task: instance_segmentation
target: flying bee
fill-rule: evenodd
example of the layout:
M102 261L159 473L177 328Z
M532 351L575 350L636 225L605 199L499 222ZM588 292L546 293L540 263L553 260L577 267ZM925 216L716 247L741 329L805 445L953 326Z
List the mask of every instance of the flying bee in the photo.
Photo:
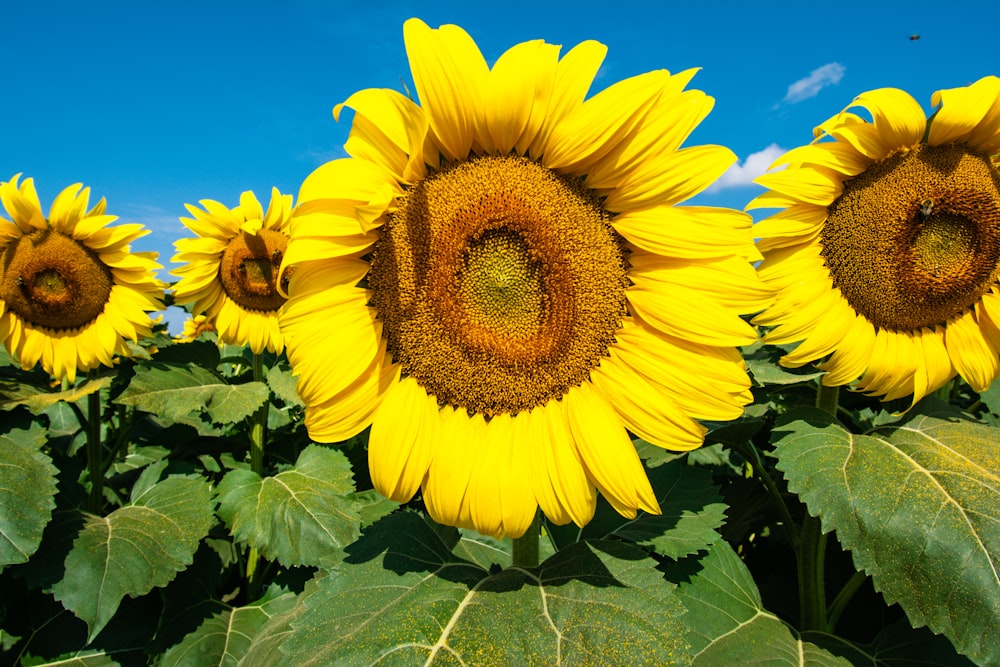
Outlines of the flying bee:
M931 198L927 198L921 201L920 206L919 214L921 218L927 218L932 214L934 202Z

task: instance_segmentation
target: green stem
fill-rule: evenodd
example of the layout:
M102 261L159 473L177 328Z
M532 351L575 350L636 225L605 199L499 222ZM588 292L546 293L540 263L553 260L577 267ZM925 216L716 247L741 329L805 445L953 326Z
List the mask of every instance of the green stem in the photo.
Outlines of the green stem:
M523 536L513 539L513 563L514 567L531 568L537 567L539 563L539 554L540 514L536 511L535 517L528 529Z
M103 482L104 478L103 445L101 434L101 395L99 390L87 394L87 417L84 424L87 434L87 446L88 474L91 486L88 501L88 509L95 514L101 514L103 506Z
M827 612L827 631L833 634L840 617L845 608L857 591L866 580L868 576L863 572L858 571L848 580L829 606Z
M816 630L823 630L827 627L824 569L826 537L822 532L820 519L807 514L802 524L798 567L801 631Z
M253 418L250 448L251 470L258 475L263 476L264 468L263 461L267 419L269 405L269 401L265 401L256 411ZM263 382L263 366L262 355L254 353L253 358L253 376L255 382Z
M816 630L825 630L827 626L827 614L825 584L825 563L826 537L823 533L820 519L809 515L806 511L800 533L800 546L797 556L797 568L799 591L801 631ZM839 386L829 387L820 382L817 393L816 406L836 417L839 400Z
M760 478L775 504L781 517L782 526L787 537L794 550L798 551L800 538L797 525L793 518L780 490L768 471L758 450L752 443L748 442L746 447L733 445L733 449L752 465L754 473Z
M839 396L839 386L828 387L820 382L817 393L816 406L821 409L836 417L838 408Z
M259 476L264 476L264 448L266 440L266 426L270 400L266 400L254 413L251 430L250 453L251 470ZM246 569L248 601L256 600L259 595L265 568L260 567L262 560L256 547L251 547L248 554ZM264 381L262 355L254 352L253 359L253 373L254 381L259 382Z

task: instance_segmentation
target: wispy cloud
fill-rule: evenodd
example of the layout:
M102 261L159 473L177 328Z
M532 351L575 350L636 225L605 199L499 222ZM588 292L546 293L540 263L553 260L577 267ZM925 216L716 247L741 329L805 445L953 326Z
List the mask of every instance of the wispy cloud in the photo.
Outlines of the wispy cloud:
M787 151L774 143L772 143L762 150L752 153L743 160L739 161L728 169L708 190L708 192L717 192L725 189L741 187L751 185L754 179L766 172L774 160Z
M789 85L785 96L782 101L783 103L794 104L816 96L825 87L839 83L847 69L839 63L831 62L815 69L807 76Z
M343 147L338 146L331 148L318 148L314 147L307 150L300 154L300 159L311 163L315 166L319 166L327 162L337 159L350 157Z

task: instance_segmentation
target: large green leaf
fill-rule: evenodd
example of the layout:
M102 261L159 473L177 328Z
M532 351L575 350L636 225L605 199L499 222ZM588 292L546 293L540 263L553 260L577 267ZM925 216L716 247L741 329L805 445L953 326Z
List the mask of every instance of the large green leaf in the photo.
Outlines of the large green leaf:
M193 415L204 415L213 423L235 423L249 416L268 399L269 391L266 384L257 381L239 385L230 385L213 372L193 364L181 365L171 365L160 363L148 363L136 366L135 376L115 402L134 407L139 410L155 414L167 424L178 422L183 423Z
M218 488L219 514L229 527L236 539L257 548L267 559L280 561L284 566L303 565L320 565L332 563L342 548L358 537L362 520L359 512L362 506L370 506L370 499L355 499L352 472L348 459L338 450L314 444L302 451L294 467L271 477L262 477L248 470L233 470L227 474Z
M349 548L350 556L317 585L315 592L304 599L305 611L291 623L294 631L281 648L292 665L422 664L427 665L483 664L512 665L584 664L619 665L684 663L688 657L680 617L684 610L645 551L619 541L578 542L551 557L535 570L484 568L454 556L441 534L412 512L398 512L374 524L357 543Z
M65 577L53 586L51 592L68 609L88 624L90 641L94 638L113 616L124 595L138 596L165 585L190 563L201 539L206 536L213 521L210 487L205 480L192 476L172 476L153 484L162 467L154 464L148 468L136 483L131 503L116 510L106 517L88 515L84 526L65 560Z
M790 412L776 425L774 435L779 469L785 473L790 491L800 495L812 514L820 516L824 530L835 530L842 545L852 551L856 566L870 574L889 604L899 602L915 627L925 625L951 639L959 651L984 664L1000 664L1000 443L1000 429L961 419L930 402L921 404L932 414L914 413L907 422L883 427L867 435L853 435L823 411L802 409Z
M37 549L42 538L42 534L55 506L56 480L57 470L50 458L40 450L46 441L46 430L33 424L30 429L13 429L0 435L0 569L8 565L25 562Z
M34 414L39 414L60 401L75 402L88 395L110 386L112 379L111 375L88 381L78 387L74 387L63 391L54 392L40 391L33 385L9 383L0 383L0 406L0 410L9 410L21 405L25 406Z
M582 529L573 526L549 527L558 545L565 546L576 541L614 536L643 545L671 558L680 558L706 548L720 537L716 529L723 525L726 506L721 501L708 469L690 466L684 459L675 459L646 471L662 512L661 516L639 512L635 519L625 519L601 498L594 519Z
M250 605L226 610L212 616L179 643L166 652L159 663L161 667L208 667L214 665L235 666L244 656L257 633L273 617L288 611L296 604L297 596L290 592Z
M685 617L695 667L716 667L722 665L766 664L775 666L788 665L811 667L852 664L803 639L773 614L764 609L757 587L748 569L727 542L719 541L703 556L689 558L666 567L667 579L679 582L677 594L688 611Z

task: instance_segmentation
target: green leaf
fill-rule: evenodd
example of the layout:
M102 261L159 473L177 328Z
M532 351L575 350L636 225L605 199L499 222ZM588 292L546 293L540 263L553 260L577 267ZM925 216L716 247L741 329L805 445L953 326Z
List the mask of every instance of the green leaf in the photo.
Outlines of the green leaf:
M136 366L135 376L115 402L133 407L141 411L155 414L166 423L184 423L193 415L203 414L215 424L235 423L249 416L269 399L269 390L263 382L251 382L239 385L230 385L212 371L190 364L181 366L156 363L148 363Z
M113 659L108 652L99 650L88 650L61 657L54 660L34 659L27 657L20 663L22 667L117 667L121 664Z
M1000 446L1000 430L976 422L961 421L932 401L924 401L906 423L885 426L868 435L853 435L822 410L802 409L787 413L775 427L777 467L785 473L790 491L799 494L812 514L820 516L824 530L835 530L842 545L852 551L855 565L868 573L889 604L899 602L915 628L926 624L932 631L948 636L959 651L984 664L1000 664Z
M55 506L56 480L57 469L48 456L40 450L46 442L46 429L33 424L30 429L13 429L0 435L0 532L0 569L8 565L26 562L39 546L44 529L50 519Z
M296 379L290 370L278 368L271 368L267 374L267 383L274 395L284 403L289 406L302 406L303 404L297 393L296 384Z
M851 665L848 661L839 658L810 642L801 640L796 633L773 614L764 609L757 587L748 569L728 543L719 540L705 555L689 558L666 567L667 579L680 582L676 594L688 611L684 618L688 628L687 636L694 658L692 664L696 667L755 664L809 666Z
M398 512L373 525L357 543L349 548L350 556L317 585L316 590L302 601L306 609L292 624L294 632L281 647L290 664L421 664L428 665L489 664L506 665L587 664L679 664L687 659L681 616L683 609L645 551L619 541L600 541L576 544L554 555L535 570L511 568L494 573L454 556L437 531L413 512Z
M25 406L34 414L40 414L53 405L61 401L75 402L88 395L110 386L113 376L106 376L85 382L80 386L57 392L41 392L36 388L30 385L4 383L0 385L0 393L4 398L0 403L0 410L9 410L21 405Z
M263 478L249 470L233 470L227 474L218 488L219 515L228 525L236 539L257 548L263 556L287 566L300 565L320 565L333 562L342 548L356 539L359 534L361 521L360 508L371 503L367 500L359 501L353 497L353 474L348 459L338 450L314 444L303 450L294 467L271 477Z
M154 485L133 499L131 503L104 517L88 515L83 529L74 542L65 562L65 577L50 590L64 606L88 624L90 642L111 619L125 595L138 596L165 585L190 563L201 539L206 536L213 521L209 484L201 478L172 476Z
M627 519L619 514L601 497L594 519L581 530L574 526L550 527L557 543L562 547L574 541L615 536L647 547L661 554L677 559L706 548L720 538L717 528L723 524L726 507L711 480L711 473L708 469L690 466L681 458L647 470L649 479L662 511L658 516L639 511L635 519Z
M316 590L318 581L326 576L326 572L320 571L314 578L306 583L303 593L297 598L296 603L283 611L275 614L260 627L253 638L242 659L241 664L246 666L265 665L281 665L287 663L287 657L279 648L292 634L292 623L306 611L306 607L301 602L302 598L309 595Z
M234 666L243 658L260 629L274 616L285 613L294 607L297 600L296 594L288 592L268 600L242 607L229 609L214 615L201 624L197 629L167 651L159 664L163 667L179 667L183 666L202 667L207 665Z
M775 384L780 385L795 384L811 380L821 376L822 372L813 371L811 365L800 368L785 368L780 365L778 359L783 353L781 349L773 346L756 343L743 350L748 369L756 382L761 385Z
M869 645L858 645L833 635L816 632L805 632L803 637L826 649L830 652L846 659L855 667L888 667L902 665L919 665L923 667L961 667L973 664L966 658L957 654L951 643L942 636L931 633L927 628L913 629L904 619L882 630Z

